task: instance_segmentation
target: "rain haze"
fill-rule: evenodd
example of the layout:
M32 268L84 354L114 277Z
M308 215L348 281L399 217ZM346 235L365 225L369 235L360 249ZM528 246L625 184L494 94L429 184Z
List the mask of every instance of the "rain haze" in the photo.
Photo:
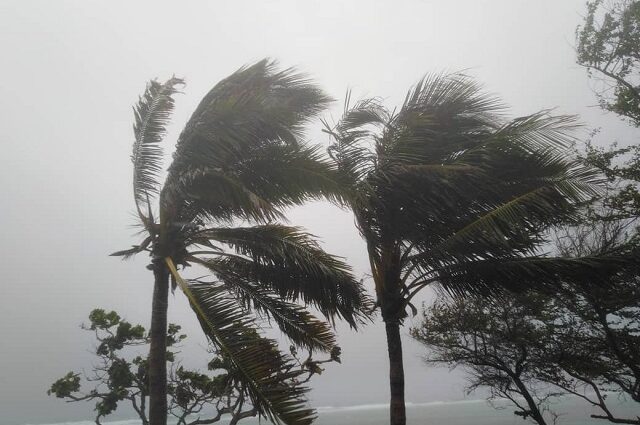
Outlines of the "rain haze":
M50 383L68 371L91 368L92 335L79 327L93 307L114 309L133 322L148 325L153 274L144 268L150 259L143 255L125 262L107 255L137 242L131 184L132 106L150 78L184 77L187 84L178 100L165 148L168 161L178 133L204 94L217 82L240 67L268 56L310 74L336 101L324 116L338 118L345 91L351 87L354 97L382 96L388 106L400 105L408 89L426 73L464 70L505 101L515 116L550 108L561 114L578 114L586 127L579 133L585 140L591 128L602 127L597 143L637 141L638 131L598 107L584 69L575 64L574 32L585 11L584 0L494 1L338 1L128 2L3 0L0 4L0 112L1 156L0 252L3 264L3 294L0 298L0 423L14 425L87 419L93 416L89 405L66 404L45 394ZM332 365L312 383L311 399L314 406L339 406L384 403L388 401L388 371L384 329L379 320L356 333L338 324L343 365ZM365 246L355 229L351 213L323 202L289 210L289 223L303 226L320 238L326 251L345 257L371 290ZM419 358L423 349L410 339L404 327L407 400L414 403L465 398L463 373L426 367ZM205 339L183 296L170 296L169 322L181 324L189 337L181 351L185 362L196 367L207 360ZM319 122L313 122L307 137L314 143L328 144Z

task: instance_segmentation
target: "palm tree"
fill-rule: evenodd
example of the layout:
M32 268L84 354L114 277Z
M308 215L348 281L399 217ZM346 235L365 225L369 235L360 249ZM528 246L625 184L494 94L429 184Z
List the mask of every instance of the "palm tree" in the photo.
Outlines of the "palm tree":
M398 112L390 112L376 98L359 101L350 107L348 93L344 114L334 126L325 121L326 132L333 138L328 152L338 168L359 231L366 243L377 299L385 325L390 366L390 420L392 425L405 425L404 376L400 328L409 310L416 310L410 301L425 287L436 284L459 297L469 293L498 294L503 290L516 290L529 287L552 289L559 278L595 273L614 264L609 258L563 259L543 255L541 245L550 226L571 216L576 204L593 196L598 177L593 170L580 166L567 151L573 140L567 131L576 125L570 116L550 116L544 112L510 120L503 118L504 109L497 98L484 94L477 84L463 74L429 75L412 88Z
M152 80L134 110L133 188L136 210L146 237L137 246L112 254L127 257L144 251L149 252L154 276L149 363L150 425L166 425L166 348L168 291L178 286L187 297L207 336L232 366L244 392L260 415L278 423L309 424L315 413L305 405L305 387L294 380L299 372L292 367L292 358L280 352L275 341L262 337L251 313L273 320L294 344L311 350L330 351L335 349L335 337L329 325L313 316L296 302L301 301L315 308L328 319L345 319L353 328L359 324L367 308L367 298L343 261L324 252L310 235L298 228L273 223L283 217L282 208L313 198L337 199L340 188L331 165L322 160L317 148L305 145L301 140L304 124L320 112L330 99L304 76L291 69L278 71L273 62L264 60L236 72L216 85L203 99L181 133L164 184L159 184L162 156L161 144L174 106L173 97L184 83L176 77L162 83ZM184 279L177 270L191 265L203 266L215 276L215 282ZM232 228L233 219L260 224Z

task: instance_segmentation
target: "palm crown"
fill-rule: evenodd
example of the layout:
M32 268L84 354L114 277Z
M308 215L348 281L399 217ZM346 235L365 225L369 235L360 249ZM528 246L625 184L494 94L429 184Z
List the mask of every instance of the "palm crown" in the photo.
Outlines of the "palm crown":
M508 121L503 114L504 108L496 98L484 94L478 84L461 74L427 76L412 89L397 112L386 109L378 98L366 99L350 105L349 93L342 118L334 126L325 121L325 130L333 140L329 153L341 176L348 204L353 211L359 231L366 242L378 302L386 325L391 371L391 424L405 424L402 355L399 328L415 295L428 285L437 284L452 294L489 293L530 288L551 289L561 280L580 281L581 276L603 273L614 268L619 260L613 253L596 257L560 258L545 256L541 248L550 227L571 217L577 205L595 195L600 178L595 170L581 166L568 150L573 141L569 131L576 125L572 117L550 116L546 111Z
M389 285L388 275L379 274L391 272L405 296L430 283L436 282L455 293L489 291L537 282L540 286L552 283L548 278L559 270L551 266L539 249L550 226L568 219L575 211L575 206L597 194L600 177L596 170L582 166L567 150L574 142L569 131L577 125L571 116L549 116L546 111L508 121L501 115L504 108L496 98L484 94L478 85L463 74L429 76L413 87L397 114L387 111L377 99L367 99L345 108L344 117L334 126L324 125L335 140L329 152L349 188L349 203L355 214L359 228L367 243L375 280ZM557 259L555 266L570 268L578 263Z
M299 424L310 423L314 413L304 405L305 386L290 384L298 372L291 368L291 358L279 352L276 342L261 336L251 311L274 321L294 344L313 350L330 351L335 349L335 337L330 327L295 302L301 301L314 307L328 319L342 318L355 328L367 310L367 298L343 261L324 252L309 234L298 228L277 224L272 221L283 217L282 208L313 198L340 199L340 186L334 166L323 160L317 148L305 144L302 139L304 125L327 105L330 99L304 76L291 69L277 71L273 62L264 60L238 71L215 86L203 99L182 131L164 185L159 184L162 154L161 143L174 106L173 98L184 81L173 78L162 84L152 80L135 109L135 139L132 158L134 166L133 189L137 213L148 235L139 245L113 254L127 256L143 251L149 251L154 259L151 268L167 270L174 287L179 285L188 298L206 334L233 366L255 408L271 420ZM210 282L182 279L177 268L199 264L214 274L215 280ZM262 224L242 227L231 226L234 219ZM157 198L157 215L151 204Z

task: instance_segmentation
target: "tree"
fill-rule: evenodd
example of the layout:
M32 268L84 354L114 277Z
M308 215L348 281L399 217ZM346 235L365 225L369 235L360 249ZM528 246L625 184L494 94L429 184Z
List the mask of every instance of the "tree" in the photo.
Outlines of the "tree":
M606 2L601 0L587 2L587 13L583 25L576 28L577 62L587 68L589 77L599 83L596 91L601 107L628 119L636 126L640 126L640 2L636 0L614 0ZM609 219L618 219L631 218L640 216L640 195L638 191L640 180L640 148L637 144L621 148L614 144L609 148L602 148L589 144L584 158L586 163L597 168L607 177L612 189L603 203L609 214Z
M229 362L258 414L276 422L305 425L313 420L314 412L305 405L305 386L284 385L300 373L291 369L292 359L279 351L276 342L261 336L250 313L254 312L272 319L296 345L319 351L331 351L335 346L335 339L330 327L295 302L301 301L314 307L329 319L342 318L355 328L368 308L366 295L343 261L324 252L310 235L298 228L277 224L272 221L283 217L282 208L313 198L337 199L340 188L334 178L335 170L321 158L317 148L305 144L301 139L304 125L324 108L330 99L304 76L291 69L278 71L273 62L264 60L238 71L219 83L205 96L180 134L164 184L158 183L162 166L162 143L174 104L173 97L184 82L174 77L163 83L151 81L134 109L133 188L136 210L146 238L132 248L114 253L125 258L147 251L153 260L149 266L154 275L149 364L150 425L165 425L167 408L166 356L167 309L169 281L186 295L208 338ZM215 276L215 281L189 281L180 275L178 267L201 265ZM234 219L259 225L233 228ZM151 204L157 198L157 209Z
M531 418L539 424L546 424L545 410L555 419L549 402L561 394L572 394L601 410L601 414L592 414L591 418L606 419L613 423L640 424L640 418L629 418L615 412L608 402L608 392L639 402L640 334L640 293L637 288L640 271L636 265L630 264L606 278L602 275L578 285L560 284L559 296L531 292L502 298L496 301L476 297L464 299L447 299L443 297L424 310L422 323L411 331L412 336L427 347L426 363L465 367L471 375L470 392L481 386L489 387L491 398L499 397L509 399L516 407L516 414ZM566 256L581 256L598 254L619 255L636 248L634 237L624 235L630 229L619 221L600 219L561 229L557 242L560 252Z
M477 298L448 300L443 297L423 310L423 322L411 330L411 336L428 348L424 359L427 364L466 368L469 374L468 393L485 386L489 389L489 400L507 399L516 407L515 414L524 418L530 418L540 425L547 425L546 411L555 419L549 403L552 398L559 395L558 391L541 384L537 372L545 360L544 352L553 334L552 319L554 315L546 301L538 296L523 297L506 297L498 301Z
M333 141L328 152L342 175L342 182L359 231L366 242L377 299L385 324L390 365L391 425L405 425L404 377L400 328L415 295L424 288L436 283L453 294L488 293L532 287L553 289L560 278L571 279L614 267L619 259L597 258L555 258L543 255L540 248L549 226L567 219L574 213L576 204L589 199L596 191L594 185L600 180L596 171L579 163L568 149L573 140L568 131L576 124L570 116L549 116L545 111L507 121L502 114L504 109L496 98L484 94L476 83L463 74L427 76L407 94L405 102L397 112L388 111L378 99L365 99L350 106L348 94L344 114L336 125L324 124Z
M595 209L593 213L608 221L634 220L640 217L640 193L639 189L640 179L640 145L633 145L623 148L618 148L615 144L607 149L588 144L583 159L587 165L597 168L608 180L608 190L599 204L606 212L606 218Z
M636 0L616 0L612 1L592 0L587 3L587 13L583 25L576 29L577 53L577 62L587 68L590 77L598 83L596 90L601 107L627 118L636 126L640 126L640 52L640 2Z
M147 404L149 395L148 370L149 365L147 357L139 354L149 345L150 336L141 325L133 325L120 317L115 311L108 312L102 309L95 309L89 315L90 325L82 328L94 332L98 343L94 352L98 360L90 375L84 376L80 373L70 372L53 383L47 393L70 402L91 401L95 400L96 424L100 425L101 419L116 411L121 403L128 403L137 414L143 425L148 425ZM169 396L168 413L175 417L177 425L202 425L216 423L228 417L232 425L247 417L257 416L256 408L248 407L243 384L233 373L233 366L223 357L215 355L208 365L209 373L186 369L180 363L176 356L177 352L173 351L187 336L180 333L180 326L169 323L167 338L167 359L170 365L168 380L168 392ZM304 372L301 377L308 381L313 375L322 371L319 365L331 361L339 361L339 352L333 352L330 359L318 361L309 358L295 367ZM298 385L293 379L288 385Z
M553 301L558 311L554 322L557 326L555 345L550 346L553 362L572 379L559 380L559 386L569 381L569 388L578 384L589 387L596 398L586 400L601 409L605 415L591 416L610 420L617 423L631 423L640 424L640 418L621 420L615 417L607 407L602 392L611 391L628 396L634 401L640 403L640 303L640 269L637 263L609 276L604 281L591 278L578 287L565 286L561 297ZM635 218L620 218L620 209L599 208L596 215L591 208L582 224L563 229L558 233L556 245L561 253L568 256L591 255L614 250L638 250L640 241Z

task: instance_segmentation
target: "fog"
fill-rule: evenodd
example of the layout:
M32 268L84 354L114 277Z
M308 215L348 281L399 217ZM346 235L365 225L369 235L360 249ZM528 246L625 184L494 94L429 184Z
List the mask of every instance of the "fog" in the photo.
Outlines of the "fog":
M50 383L70 370L90 369L92 335L78 328L93 307L115 309L132 322L148 323L152 282L145 255L125 263L107 255L136 243L131 182L132 106L150 78L184 77L188 84L177 100L176 111L166 145L167 157L183 124L209 87L241 66L268 56L307 72L331 95L340 100L349 87L356 97L381 95L390 106L399 104L410 86L427 72L465 70L484 84L487 90L502 97L516 116L554 107L556 113L579 114L586 127L579 133L585 139L592 128L602 127L596 142L604 145L616 140L624 144L637 141L638 132L598 107L584 69L575 64L574 33L585 9L583 0L421 1L258 1L202 2L46 1L4 0L0 3L0 142L0 252L3 267L2 292L0 299L0 422L7 425L91 418L92 405L69 405L45 395ZM339 342L343 349L343 365L329 365L323 375L312 381L314 406L384 403L388 400L386 348L383 329L378 321L357 334L339 325ZM351 214L322 202L289 211L290 223L307 227L329 252L346 257L358 276L366 276L368 265L363 244L355 230ZM421 348L410 340L404 328L408 401L456 400L465 397L463 373L425 367L420 360ZM203 367L206 356L204 337L182 295L170 298L170 321L182 325L190 336L181 353L188 365ZM313 142L327 144L316 122L308 134ZM325 115L337 117L343 105L338 100Z

